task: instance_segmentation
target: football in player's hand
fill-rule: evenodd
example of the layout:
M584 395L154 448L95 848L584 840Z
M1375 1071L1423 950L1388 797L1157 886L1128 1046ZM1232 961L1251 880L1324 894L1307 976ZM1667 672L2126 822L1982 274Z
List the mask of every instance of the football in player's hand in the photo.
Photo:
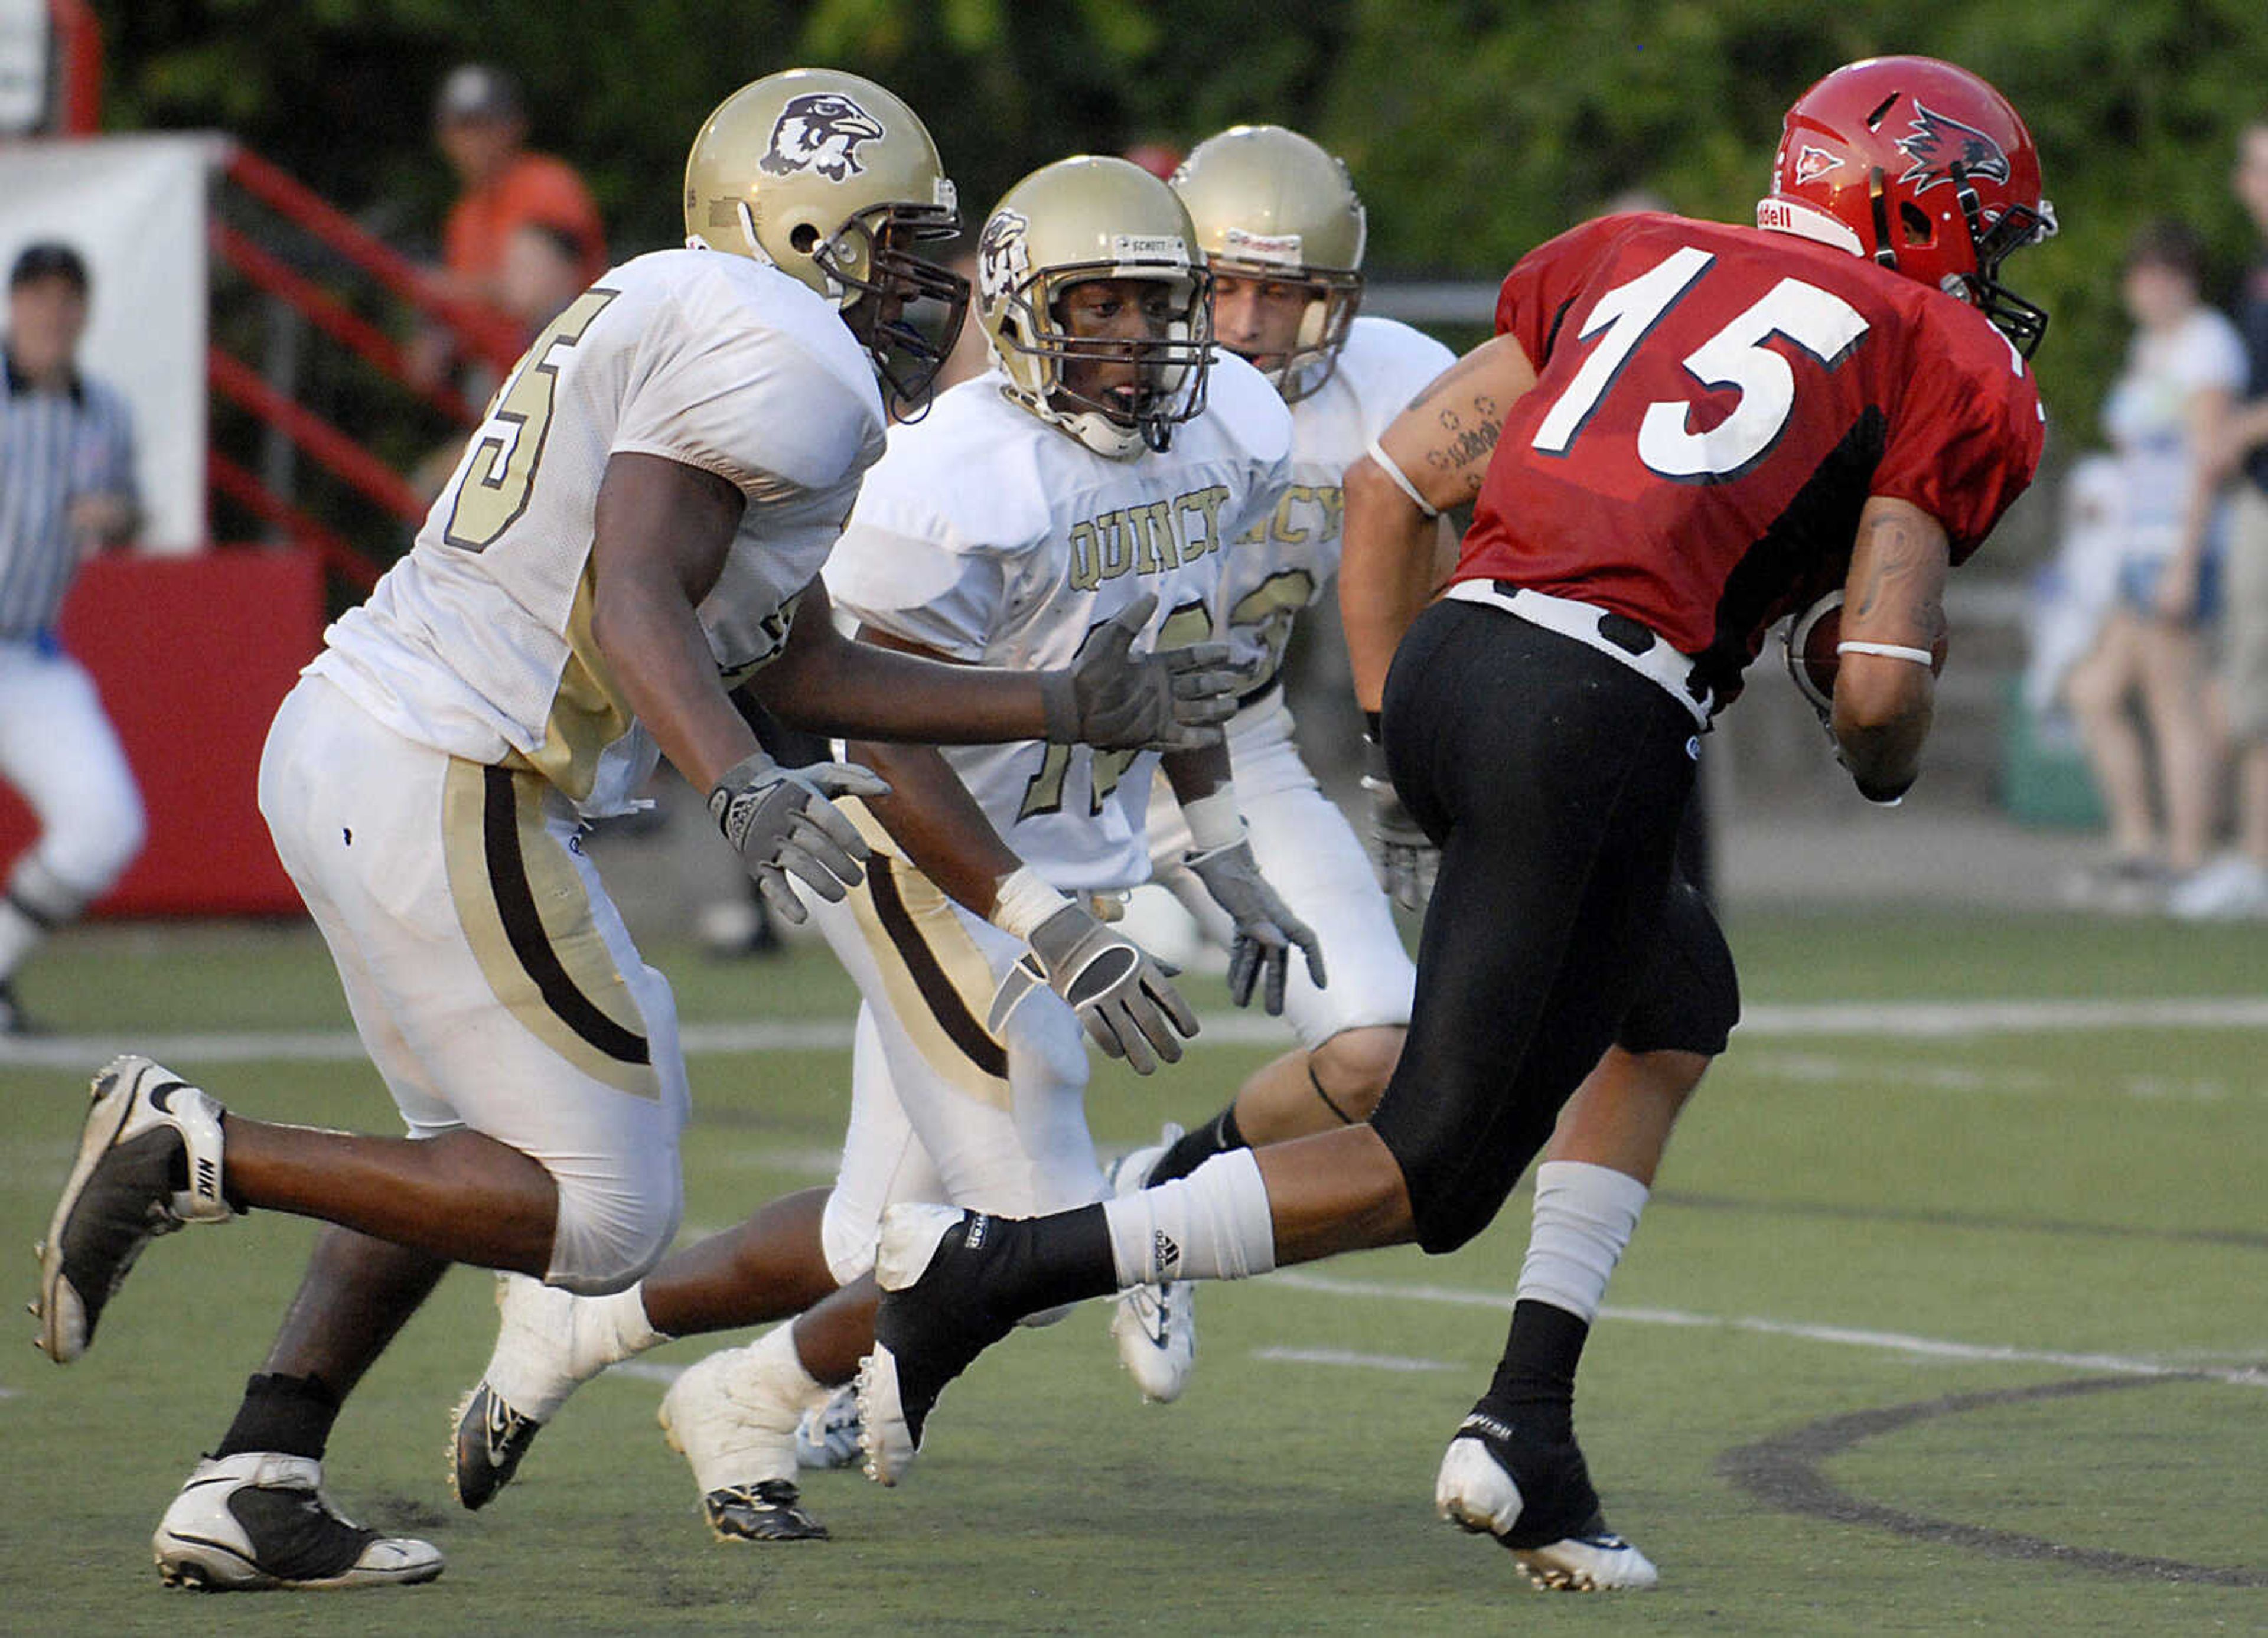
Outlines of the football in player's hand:
M1841 657L1843 592L1839 590L1826 594L1793 618L1786 638L1789 669L1800 691L1817 710L1830 711ZM1932 675L1941 675L1948 653L1948 639L1940 633L1933 646Z

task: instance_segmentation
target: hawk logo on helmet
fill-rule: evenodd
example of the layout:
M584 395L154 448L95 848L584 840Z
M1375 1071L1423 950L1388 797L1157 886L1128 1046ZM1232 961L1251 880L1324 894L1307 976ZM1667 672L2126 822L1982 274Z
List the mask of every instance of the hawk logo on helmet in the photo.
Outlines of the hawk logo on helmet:
M1914 163L1897 180L1913 184L1916 195L1952 179L1952 167L1957 164L1964 174L2005 184L2011 179L2009 158L1997 142L1981 131L1930 110L1916 101L1911 133L1896 143L1898 149Z
M1027 236L1029 225L1027 217L1014 210L1000 210L988 220L979 239L978 252L980 291L986 300L997 300L1012 290L1029 270L1030 261Z
M811 92L793 98L785 106L774 126L767 151L759 162L762 171L777 177L810 170L831 181L843 182L865 170L855 151L863 142L883 136L885 128L857 102L841 92Z
M1812 145L1805 145L1797 155L1793 173L1794 180L1798 185L1808 184L1843 165L1845 162L1841 157L1829 151Z

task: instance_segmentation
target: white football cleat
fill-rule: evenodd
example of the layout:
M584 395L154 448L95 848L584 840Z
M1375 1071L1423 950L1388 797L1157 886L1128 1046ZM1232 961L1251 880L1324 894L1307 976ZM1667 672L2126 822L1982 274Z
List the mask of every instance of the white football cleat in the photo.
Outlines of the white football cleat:
M321 1490L320 1464L309 1458L271 1452L250 1452L201 1463L165 1514L151 1540L164 1583L209 1590L324 1590L429 1582L441 1574L445 1561L437 1548L422 1539L387 1537L355 1524L336 1511Z
M858 1460L860 1452L860 1424L854 1382L841 1385L824 1403L807 1407L799 1423L796 1435L797 1463L801 1469L828 1471L850 1466Z
M1514 1549L1514 1557L1534 1585L1541 1590L1591 1591L1650 1589L1657 1585L1660 1576L1656 1567L1632 1544L1611 1531L1565 1538L1538 1549Z
M800 1507L797 1485L797 1433L805 1408L804 1399L763 1352L759 1344L712 1353L681 1372L664 1398L657 1415L669 1445L688 1459L711 1531L723 1540L825 1539L827 1528Z
M101 1311L151 1239L193 1223L225 1221L235 1215L224 1196L222 1107L207 1094L145 1057L127 1054L114 1060L94 1077L77 1155L40 1248L40 1290L33 1311L41 1323L37 1346L58 1364L72 1363L86 1350Z
M1658 1570L1639 1550L1607 1527L1574 1442L1543 1443L1502 1417L1478 1409L1466 1419L1445 1452L1436 1481L1435 1503L1439 1516L1470 1532L1491 1534L1511 1552L1530 1582L1539 1590L1580 1591L1650 1589L1659 1583ZM1515 1462L1531 1472L1531 1487L1565 1516L1580 1521L1566 1526L1521 1525L1531 1502L1511 1470ZM1546 1528L1566 1530L1565 1534L1545 1534Z
M1196 1341L1193 1282L1168 1280L1160 1286L1138 1286L1119 1293L1114 1306L1110 1327L1121 1361L1148 1402L1169 1403L1182 1396L1193 1371ZM1144 1187L1151 1172L1184 1129L1176 1123L1167 1122L1157 1143L1135 1150L1113 1164L1106 1174L1114 1197L1123 1197Z

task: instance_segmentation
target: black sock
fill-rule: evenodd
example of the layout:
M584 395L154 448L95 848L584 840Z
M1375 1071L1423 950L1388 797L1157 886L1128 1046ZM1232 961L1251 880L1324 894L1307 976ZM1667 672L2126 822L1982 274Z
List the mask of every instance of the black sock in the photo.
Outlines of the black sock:
M329 1434L342 1402L320 1377L256 1374L248 1379L243 1401L228 1432L212 1455L217 1459L252 1451L270 1451L321 1460Z
M1152 1186L1185 1177L1213 1156L1248 1146L1237 1125L1233 1103L1204 1125L1184 1135L1170 1146L1151 1173L1145 1186Z
M1014 1223L1013 1250L1004 1259L998 1273L1001 1304L1018 1318L1083 1299L1116 1294L1119 1285L1108 1222L1102 1205L1096 1205Z
M1532 1298L1517 1301L1506 1348L1489 1390L1488 1399L1526 1429L1549 1440L1562 1441L1572 1438L1572 1407L1577 1369L1587 1337L1588 1323L1565 1310Z

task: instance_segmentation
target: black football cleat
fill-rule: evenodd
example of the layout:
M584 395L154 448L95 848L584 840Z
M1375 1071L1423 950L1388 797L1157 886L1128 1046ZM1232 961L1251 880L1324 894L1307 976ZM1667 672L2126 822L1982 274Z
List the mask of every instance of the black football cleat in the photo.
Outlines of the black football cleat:
M544 1424L516 1410L484 1377L459 1406L454 1415L449 1454L449 1485L460 1505L471 1511L482 1508L513 1479L522 1460Z
M856 1387L866 1477L887 1487L896 1484L920 1450L926 1419L944 1388L985 1349L1008 1333L1019 1315L998 1312L984 1294L986 1274L1011 1235L1026 1225L945 1206L901 1203L886 1212L877 1249L875 1271L881 1295L875 1322L875 1347L861 1363Z
M829 1533L825 1524L802 1508L798 1486L791 1480L770 1480L749 1485L729 1486L708 1492L703 1498L703 1514L715 1538L724 1541L765 1542L828 1539Z
M1465 1420L1449 1443L1437 1477L1435 1504L1440 1516L1470 1532L1490 1534L1510 1550L1532 1583L1541 1590L1584 1591L1650 1589L1660 1579L1655 1568L1638 1549L1608 1528L1580 1449L1573 1440L1546 1440L1524 1431L1513 1416L1483 1400Z

